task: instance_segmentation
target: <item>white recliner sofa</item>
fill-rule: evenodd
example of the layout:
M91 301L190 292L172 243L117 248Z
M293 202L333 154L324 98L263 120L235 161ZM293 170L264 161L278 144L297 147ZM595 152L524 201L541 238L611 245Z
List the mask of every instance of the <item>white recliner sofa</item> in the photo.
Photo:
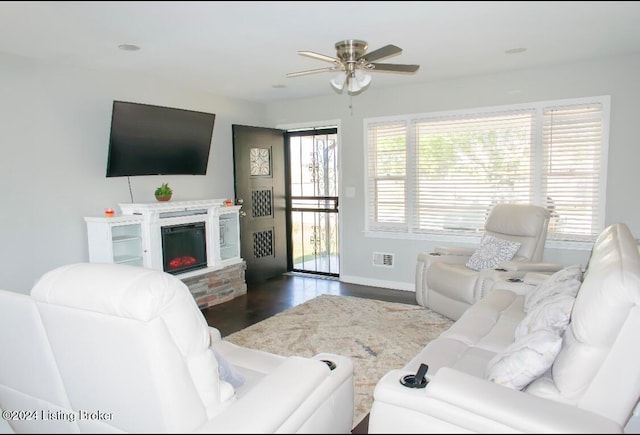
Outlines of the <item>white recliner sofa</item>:
M430 343L403 368L390 371L376 385L369 423L369 433L619 433L625 431L637 434L640 426L634 414L640 395L640 257L637 243L625 224L614 224L605 229L595 243L584 275L579 265L572 266L582 276L564 282L559 279L571 266L549 276L528 274L522 283L498 281L486 297L471 306L450 328ZM520 348L518 334L537 324L543 333L559 334L541 348L525 338ZM504 362L512 363L505 372L515 379L530 377L517 388L505 381L509 376L492 376L493 370ZM555 302L569 298L565 292L572 282L577 295L570 299L571 305L559 305ZM426 377L416 374L422 363L429 366ZM538 357L549 358L540 367Z
M349 358L332 354L319 354L312 358L286 357L240 347L221 339L219 331L208 326L187 287L177 277L154 270L115 264L82 263L63 266L45 274L33 288L30 296L0 290L0 404L4 419L14 433L55 433L350 433L353 421L353 365Z
M431 252L418 253L415 275L416 302L421 305L455 320L459 318L465 310L484 296L495 282L502 279L520 277L529 272L554 272L562 268L560 264L542 262L546 242L550 213L546 208L531 204L499 203L492 208L485 222L483 236L494 237L498 240L520 244L510 260L499 262L492 267L480 270L470 269L466 264L479 246L443 246L434 248Z

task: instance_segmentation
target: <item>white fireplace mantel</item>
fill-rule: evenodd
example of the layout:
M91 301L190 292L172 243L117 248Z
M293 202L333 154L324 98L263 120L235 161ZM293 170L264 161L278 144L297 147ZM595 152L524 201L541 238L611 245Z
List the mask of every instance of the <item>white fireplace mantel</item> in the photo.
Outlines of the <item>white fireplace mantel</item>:
M225 199L211 199L209 200L174 201L147 203L124 203L119 205L122 215L113 217L95 217L85 218L89 229L89 241L90 261L105 261L118 262L118 250L122 250L123 243L127 243L127 261L139 255L141 266L159 270L164 270L162 254L162 227L201 222L205 222L207 267L175 275L181 278L195 276L221 269L230 265L242 262L240 255L239 230L239 211L241 206L225 206ZM122 242L121 233L127 233L126 242ZM139 226L139 230L131 230L134 226ZM133 234L138 241L131 241Z
M140 215L153 217L157 219L168 213L184 213L183 215L193 214L202 211L206 211L210 209L215 209L224 206L224 199L212 199L210 200L176 201L171 201L148 203L124 203L118 204L121 210L123 215Z

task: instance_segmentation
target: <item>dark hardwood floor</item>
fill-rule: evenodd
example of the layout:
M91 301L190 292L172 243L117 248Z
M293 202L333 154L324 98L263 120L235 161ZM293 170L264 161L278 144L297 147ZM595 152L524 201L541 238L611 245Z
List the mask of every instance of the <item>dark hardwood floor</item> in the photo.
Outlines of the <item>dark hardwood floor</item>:
M259 284L248 284L247 293L230 301L201 310L209 325L218 329L224 337L294 306L298 305L323 294L342 295L410 304L416 304L414 292L379 288L340 282L339 280L308 275L294 274L286 274ZM353 429L352 434L368 434L368 415Z

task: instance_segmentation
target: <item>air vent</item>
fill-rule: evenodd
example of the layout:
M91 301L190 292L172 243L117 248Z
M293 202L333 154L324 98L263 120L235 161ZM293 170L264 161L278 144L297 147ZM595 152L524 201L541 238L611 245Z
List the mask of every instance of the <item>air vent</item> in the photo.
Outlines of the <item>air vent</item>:
M373 252L373 265L385 267L393 267L394 254L388 253Z

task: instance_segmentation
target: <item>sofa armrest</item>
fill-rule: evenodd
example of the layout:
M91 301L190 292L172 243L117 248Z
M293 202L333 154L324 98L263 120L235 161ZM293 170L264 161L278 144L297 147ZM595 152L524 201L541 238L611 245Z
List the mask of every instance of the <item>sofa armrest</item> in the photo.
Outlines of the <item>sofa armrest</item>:
M435 247L432 252L432 254L447 255L470 256L475 252L476 248L474 247L444 247Z
M522 282L522 278L515 278L520 280L518 281L510 281L507 279L502 279L498 280L491 286L490 291L501 290L506 290L514 293L518 295L525 295L532 290L536 286L529 283Z
M554 263L538 262L516 261L506 261L501 263L500 263L499 267L509 271L537 272L546 273L554 273L564 268L565 266L560 264Z
M208 328L210 340L210 344L221 340L222 339L220 331L216 328L209 326Z
M468 260L472 253L467 254L460 250L457 251L453 251L449 253L432 251L430 252L422 252L418 254L417 259L417 263L423 267L427 267L431 264L435 262L442 262L452 264L465 264Z
M474 376L443 366L434 375L424 389L409 389L399 384L399 379L408 373L398 370L394 370L386 374L378 383L374 392L374 402L369 424L369 433L383 433L399 422L393 420L393 415L400 409L408 409L412 417L411 423L416 430L411 432L423 431L436 432L441 429L490 433L520 432L529 433L622 433L624 429L616 423L599 415L580 409L574 406L537 397L525 392L514 390Z
M528 272L522 278L524 283L527 284L536 286L548 279L549 279L550 275L550 274L541 273L535 272Z
M328 365L316 359L293 356L288 358L281 364L241 397L228 404L226 408L209 420L202 426L196 429L196 433L275 433L301 406L305 401L333 375ZM308 410L311 414L315 408Z

